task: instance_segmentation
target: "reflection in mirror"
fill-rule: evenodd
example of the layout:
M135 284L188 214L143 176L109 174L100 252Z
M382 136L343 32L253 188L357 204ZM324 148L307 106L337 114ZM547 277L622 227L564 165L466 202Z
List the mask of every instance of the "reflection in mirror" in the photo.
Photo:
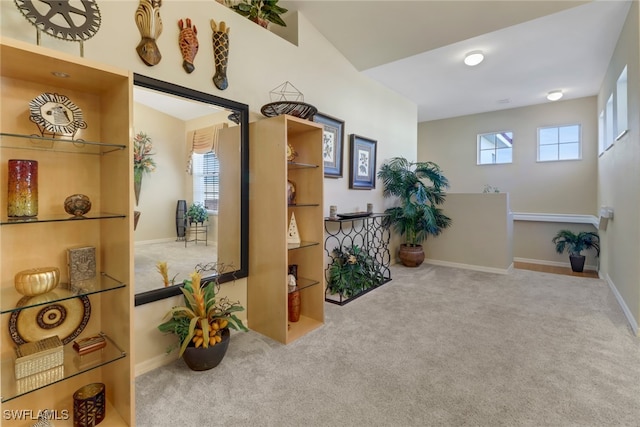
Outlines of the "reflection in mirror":
M152 146L148 153L156 166L154 170L143 175L135 208L137 218L134 235L135 304L139 305L180 294L179 286L195 270L204 268L202 274L206 281L215 277L222 282L247 276L248 166L248 109L246 105L139 75L134 75L134 135L142 133L148 137ZM165 284L158 268L158 262L167 262L169 284ZM192 205L203 208L201 217L192 217ZM210 267L216 264L225 266L223 275Z

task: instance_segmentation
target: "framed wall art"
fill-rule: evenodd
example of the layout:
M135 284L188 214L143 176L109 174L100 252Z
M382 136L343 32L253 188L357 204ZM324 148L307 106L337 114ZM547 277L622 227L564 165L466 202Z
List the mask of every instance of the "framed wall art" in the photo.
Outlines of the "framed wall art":
M376 176L376 149L377 141L359 136L351 133L350 138L350 151L351 155L350 170L350 179L349 188L354 189L374 189Z
M324 171L324 177L335 178L339 178L343 176L343 150L344 128L344 121L317 112L314 117L313 121L323 125L323 149Z

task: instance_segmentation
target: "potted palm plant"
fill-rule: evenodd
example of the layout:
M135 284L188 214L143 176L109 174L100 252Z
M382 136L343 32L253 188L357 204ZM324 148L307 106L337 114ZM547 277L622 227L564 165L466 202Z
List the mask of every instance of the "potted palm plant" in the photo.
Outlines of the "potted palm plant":
M281 26L286 27L286 22L279 16L289 11L288 10L277 5L278 0L241 0L240 2L236 3L232 1L227 5L241 15L262 26L262 27L267 28L270 22Z
M584 231L576 233L566 229L561 229L552 240L555 245L556 252L560 254L566 251L569 253L571 267L573 272L583 272L586 257L582 253L583 250L596 249L596 256L599 256L600 249L599 242L599 235L595 232L588 232Z
M178 337L179 355L192 370L199 371L211 369L217 366L224 357L230 341L230 328L244 331L248 330L234 313L245 310L240 303L230 301L228 297L216 297L219 290L219 283L215 280L202 285L200 272L195 272L190 275L190 280L185 280L182 290L185 305L173 307L165 316L165 321L158 326L159 330L166 333L173 333ZM168 353L175 348L170 346Z
M395 157L384 163L378 173L378 178L382 179L384 188L383 193L384 197L396 197L401 205L389 208L385 211L389 216L390 223L397 232L404 237L405 243L401 244L398 256L403 265L410 267L418 267L424 260L424 251L421 243L430 235L436 236L451 225L451 219L447 217L439 206L445 201L446 196L445 189L449 187L448 181L437 164L433 162L410 162L402 157Z

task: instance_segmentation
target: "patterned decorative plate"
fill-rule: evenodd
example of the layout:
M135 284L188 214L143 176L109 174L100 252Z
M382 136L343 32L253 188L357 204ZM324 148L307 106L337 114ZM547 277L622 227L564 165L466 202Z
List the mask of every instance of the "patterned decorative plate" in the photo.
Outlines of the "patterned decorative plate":
M30 120L37 124L42 134L64 135L73 136L78 129L84 129L88 126L84 121L81 109L72 102L66 96L55 93L43 93L30 101L29 105L30 109Z
M45 303L49 301L54 301L50 304L27 308L23 310L12 312L9 321L9 330L12 340L18 345L40 340L57 334L64 345L74 340L85 328L89 320L91 312L91 305L88 296L72 297L74 293L66 289L56 289L48 293L32 297L25 297L19 300L17 307ZM62 298L70 299L59 300Z

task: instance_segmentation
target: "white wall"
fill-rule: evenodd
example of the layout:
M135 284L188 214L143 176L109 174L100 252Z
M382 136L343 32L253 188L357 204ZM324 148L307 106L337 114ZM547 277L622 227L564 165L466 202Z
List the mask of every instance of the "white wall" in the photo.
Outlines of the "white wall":
M85 43L85 57L152 77L238 101L249 105L254 120L260 118L260 107L271 101L268 92L288 80L304 93L305 101L317 107L319 111L345 121L345 142L343 146L344 177L340 179L325 179L325 212L328 216L328 205L337 205L340 211L364 210L370 201L377 212L384 209L381 185L372 191L348 190L348 135L352 133L377 140L377 166L387 158L400 155L415 160L417 135L417 106L362 75L302 16L298 16L298 45L294 45L262 28L212 0L166 0L162 2L161 13L164 29L158 41L163 60L157 65L149 68L140 60L135 49L141 37L133 20L138 0L100 0L98 4L102 17L102 25L96 36ZM135 309L136 363L140 372L169 361L163 356L166 345L156 328L170 302L164 301ZM224 91L217 90L210 79L215 74L209 20L225 21L230 28L229 87ZM190 17L199 30L200 49L195 61L195 71L191 74L184 73L177 42L179 30L177 20ZM0 0L1 35L35 43L35 30L24 18L11 0ZM79 45L43 36L42 45L78 55ZM246 304L246 279L236 281L234 292Z
M640 241L640 56L640 32L639 28L640 12L638 2L633 2L616 48L598 96L598 113L603 109L609 96L615 88L617 78L626 64L628 76L628 125L629 131L623 139L617 142L598 159L598 204L612 207L614 211L614 219L608 223L607 232L601 232L603 251L601 262L601 275L606 278L620 302L634 330L638 333L638 322L640 318Z

